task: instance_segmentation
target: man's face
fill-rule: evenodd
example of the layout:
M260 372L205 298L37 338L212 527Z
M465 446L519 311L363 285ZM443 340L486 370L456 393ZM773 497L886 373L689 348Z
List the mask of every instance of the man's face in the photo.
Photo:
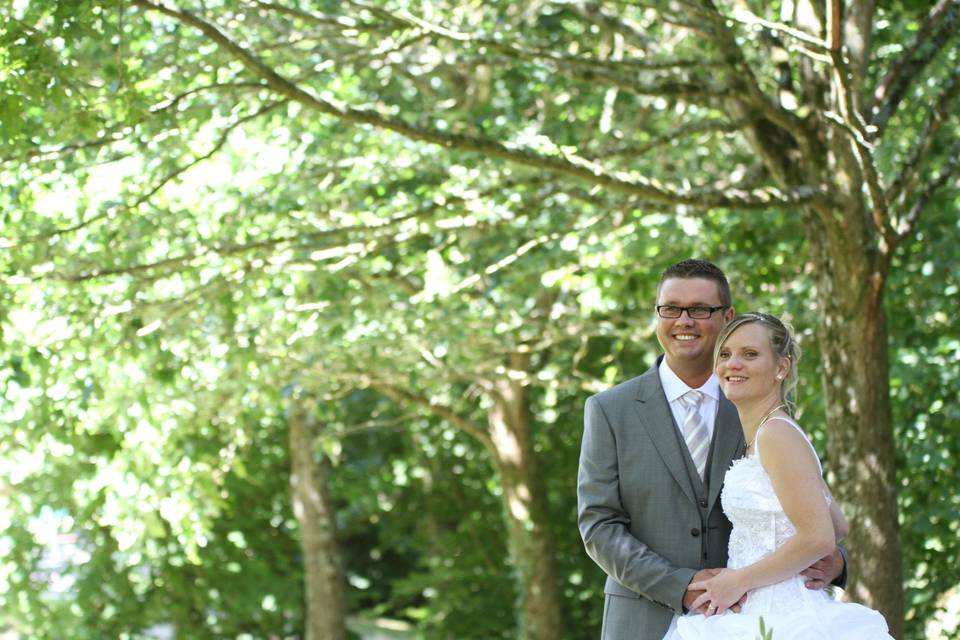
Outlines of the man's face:
M676 371L693 369L699 372L711 372L713 352L717 337L722 328L733 317L733 309L717 310L707 319L691 319L685 310L679 318L669 319L657 316L657 338L666 356L668 364ZM658 295L657 305L671 305L683 307L699 306L714 307L721 305L717 283L711 280L700 278L671 278L663 282Z

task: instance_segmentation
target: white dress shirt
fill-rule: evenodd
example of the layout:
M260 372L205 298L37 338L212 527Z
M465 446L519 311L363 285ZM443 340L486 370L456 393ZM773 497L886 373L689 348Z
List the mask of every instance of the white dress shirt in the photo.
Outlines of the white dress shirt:
M677 376L667 364L667 360L663 357L658 370L663 389L681 436L683 438L683 426L686 415L686 409L680 401L681 397L692 390L700 391L704 396L699 408L699 412L707 428L710 441L712 442L714 433L715 421L719 406L720 390L718 378L712 374L702 386L695 389L690 387Z

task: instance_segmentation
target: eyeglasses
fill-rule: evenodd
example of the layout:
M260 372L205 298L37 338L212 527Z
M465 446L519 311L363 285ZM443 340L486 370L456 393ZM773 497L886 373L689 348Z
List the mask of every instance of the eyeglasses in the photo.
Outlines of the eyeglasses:
M694 319L707 319L711 317L714 312L729 308L726 306L694 306L684 307L672 305L658 305L656 308L657 313L661 318L670 319L675 319L680 318L683 312L686 311L689 318Z

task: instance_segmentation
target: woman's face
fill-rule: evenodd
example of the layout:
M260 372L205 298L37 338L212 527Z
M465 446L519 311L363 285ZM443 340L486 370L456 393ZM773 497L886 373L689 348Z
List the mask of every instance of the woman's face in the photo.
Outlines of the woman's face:
M769 331L759 323L746 323L733 331L718 351L715 370L724 394L733 402L760 400L773 396L778 397L782 378L787 372L787 364L774 354L770 341Z

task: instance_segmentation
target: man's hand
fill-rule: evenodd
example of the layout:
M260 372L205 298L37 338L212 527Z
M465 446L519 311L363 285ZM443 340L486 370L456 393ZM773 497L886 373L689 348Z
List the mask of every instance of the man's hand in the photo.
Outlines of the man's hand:
M696 610L691 609L693 602L705 591L699 590L690 591L689 586L683 597L683 606L686 611L695 611L702 614L706 612L706 603ZM718 568L711 568L709 569L703 569L696 572L691 580L691 584L702 582L717 575L722 570Z
M820 559L808 568L801 572L801 575L808 579L805 582L806 587L810 589L821 589L830 584L841 575L844 567L844 562L843 557L838 548L835 547L832 553ZM683 602L686 606L686 595Z

